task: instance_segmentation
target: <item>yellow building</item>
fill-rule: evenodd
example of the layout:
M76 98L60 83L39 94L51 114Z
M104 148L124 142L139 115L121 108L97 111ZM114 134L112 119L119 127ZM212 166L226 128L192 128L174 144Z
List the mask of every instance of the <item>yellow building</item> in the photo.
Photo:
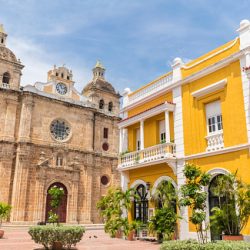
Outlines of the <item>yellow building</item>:
M149 199L163 180L170 180L177 190L185 181L183 174L183 168L186 162L196 163L204 171L211 174L213 180L216 175L237 171L243 181L250 183L250 69L242 69L250 66L250 24L249 20L243 20L237 32L240 35L233 40L188 63L184 64L179 57L173 61L172 70L132 93L128 88L124 90L122 111L123 120L119 123L120 133L120 150L121 154L118 168L122 174L122 188L135 187L141 196L141 202L134 203L129 215L133 219L139 219L146 222L154 212L155 206ZM182 239L195 237L195 228L188 222L188 208L182 208L181 213L184 219L180 221L179 236ZM208 209L212 208L215 197L210 196L208 191ZM250 225L243 230L243 235L250 235Z

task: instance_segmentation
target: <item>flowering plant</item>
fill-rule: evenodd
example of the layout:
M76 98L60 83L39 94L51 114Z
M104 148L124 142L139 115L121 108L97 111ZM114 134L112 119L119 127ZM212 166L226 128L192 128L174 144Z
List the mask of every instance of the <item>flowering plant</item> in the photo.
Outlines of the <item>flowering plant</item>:
M250 66L247 66L242 68L243 72L248 72L246 71L250 70Z

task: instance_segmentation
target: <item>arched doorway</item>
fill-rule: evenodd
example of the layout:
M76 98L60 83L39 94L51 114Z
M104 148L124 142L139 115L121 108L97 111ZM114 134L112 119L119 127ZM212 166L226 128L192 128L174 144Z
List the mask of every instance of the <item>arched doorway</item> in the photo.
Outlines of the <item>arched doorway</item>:
M219 207L219 204L223 204L225 201L225 197L221 196L219 197L214 191L216 188L220 179L223 175L221 174L217 175L211 180L211 181L209 185L208 196L209 194L208 200L209 198L209 213L210 217L212 215L212 211L211 210L215 207ZM221 240L222 238L222 232L219 232L217 228L213 228L213 226L211 226L210 229L211 236L211 240Z
M140 221L144 223L147 223L148 219L148 203L146 187L142 184L140 184L136 189L136 193L138 196L138 198L134 200L134 219Z
M68 194L67 189L63 184L59 182L54 182L56 183L51 184L48 189L47 191L46 204L46 212L45 217L47 222L48 220L48 214L51 209L50 203L51 199L51 197L49 193L48 192L51 187L55 186L59 188L63 188L64 192L64 196L62 198L61 203L58 209L59 222L66 222L67 208L67 198Z

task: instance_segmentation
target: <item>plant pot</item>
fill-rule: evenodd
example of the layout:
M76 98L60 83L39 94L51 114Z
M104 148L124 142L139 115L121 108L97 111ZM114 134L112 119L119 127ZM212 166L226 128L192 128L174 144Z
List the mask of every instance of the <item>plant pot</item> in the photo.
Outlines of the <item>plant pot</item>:
M134 240L135 230L133 230L129 232L127 238L127 240L132 241Z
M54 243L53 241L52 250L62 250L63 248L62 242L58 241L55 241Z
M229 241L243 241L244 239L243 235L222 235L222 240Z
M2 238L4 234L4 230L0 229L0 240Z
M116 236L114 237L118 238L122 238L122 232L123 231L119 230L116 232Z

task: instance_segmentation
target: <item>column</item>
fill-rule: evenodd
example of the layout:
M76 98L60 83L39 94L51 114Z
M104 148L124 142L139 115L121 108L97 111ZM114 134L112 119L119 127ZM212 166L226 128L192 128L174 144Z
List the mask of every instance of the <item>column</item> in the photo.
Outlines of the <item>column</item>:
M30 141L31 122L32 120L32 112L34 104L32 99L25 98L23 101L22 105L20 122L19 133L19 140L24 141Z
M165 113L165 129L166 139L166 143L170 143L170 131L169 116L169 111L166 110Z
M189 234L189 224L188 207L181 207L180 210L180 215L182 218L183 219L179 220L180 230L179 234L180 240L188 239L192 237ZM177 160L177 174L178 186L178 190L179 192L181 187L184 183L185 185L185 177L183 171L185 162L182 160Z
M123 128L120 128L119 131L119 153L122 153L123 151Z
M27 188L29 169L29 156L28 152L21 151L19 147L17 154L17 158L15 171L13 187L12 200L12 207L13 207L12 211L11 220L13 222L21 222L25 221L26 204L27 192Z
M144 148L144 120L141 120L140 123L140 150L143 150Z
M14 141L15 128L16 124L16 111L18 102L16 97L12 99L7 99L6 102L7 105L6 110L5 120L4 129L4 139L10 141Z

